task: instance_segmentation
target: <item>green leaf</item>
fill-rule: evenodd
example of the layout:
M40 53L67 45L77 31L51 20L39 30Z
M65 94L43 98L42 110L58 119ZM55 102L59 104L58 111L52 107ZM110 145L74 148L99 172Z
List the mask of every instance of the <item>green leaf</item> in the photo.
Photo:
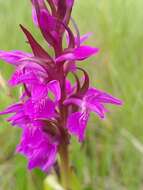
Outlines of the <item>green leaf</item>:
M83 190L83 189L80 182L78 178L74 172L73 170L71 173L71 189L74 190Z
M58 182L55 176L53 175L49 175L49 177L48 175L44 181L44 190L64 190L64 189Z

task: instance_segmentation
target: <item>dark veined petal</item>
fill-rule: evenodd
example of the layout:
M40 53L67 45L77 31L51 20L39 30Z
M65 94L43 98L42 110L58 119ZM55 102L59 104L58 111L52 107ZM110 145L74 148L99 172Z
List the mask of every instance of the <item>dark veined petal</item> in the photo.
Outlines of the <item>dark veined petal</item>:
M92 56L97 53L98 53L99 49L97 48L92 47L88 46L81 46L78 48L72 49L74 50L70 53L66 53L60 56L56 59L56 62L59 62L69 60L76 60L80 61L88 58L91 56Z
M61 90L59 82L56 80L52 80L54 81L51 81L47 84L42 83L40 84L36 84L32 86L32 92L31 97L33 101L36 101L41 99L47 96L48 96L48 92L51 91L53 93L54 97L54 101L59 101L61 97Z
M24 52L19 50L8 51L4 51L0 50L0 59L13 65L18 66L21 64L22 64L21 61L21 59L26 59L32 57L33 57L33 55L29 53Z
M40 83L42 84L36 84L35 82L35 85L32 85L31 94L32 101L34 101L34 102L41 99L46 97L48 94L48 89L47 85Z
M85 131L87 124L89 116L89 113L85 111L86 112L77 112L70 114L67 120L67 127L70 133L78 137L79 141L82 142L84 140L85 136Z
M32 119L47 119L51 118L55 116L55 103L48 98L43 98L35 102L31 101L33 100L29 100L25 103L24 107L25 115L27 115Z
M12 76L10 80L9 79L9 83L11 86L15 86L21 83L28 83L26 84L31 83L36 83L37 81L36 75L33 75L35 74L31 72L23 73L23 71L16 71Z

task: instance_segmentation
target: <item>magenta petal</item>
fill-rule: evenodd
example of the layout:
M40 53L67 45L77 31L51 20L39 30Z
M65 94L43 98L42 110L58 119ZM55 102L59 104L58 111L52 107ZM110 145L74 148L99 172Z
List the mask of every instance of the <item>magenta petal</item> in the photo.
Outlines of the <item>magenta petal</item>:
M19 69L22 69L20 70L24 69L28 69L32 71L33 70L34 72L34 70L38 72L41 72L44 76L44 73L47 77L47 75L46 71L44 67L41 66L43 65L41 65L37 63L36 64L37 59L31 58L32 59L28 58L30 59L22 59L20 60L21 64L19 67Z
M90 88L87 93L87 95L86 95L89 101L95 102L97 101L101 103L108 103L118 105L122 105L123 103L121 100L103 91L99 90L95 88Z
M85 34L81 36L80 37L80 44L83 44L92 34L93 33L89 33ZM78 45L78 37L75 37L75 44Z
M48 43L53 46L53 44L56 38L57 38L57 34L55 30L56 30L56 20L45 11L41 11L39 17L39 22L40 28L42 32L43 35Z
M75 61L68 61L70 62L66 62L64 65L64 69L65 73L72 72L76 72L77 68L76 70L76 65Z
M79 60L83 60L97 53L98 53L99 49L97 48L92 47L88 46L82 46L80 47L75 49L74 52L75 59Z
M10 80L9 79L9 84L13 86L17 85L21 83L32 84L37 83L38 80L36 74L35 74L32 72L28 72L24 73L23 70L17 70L12 76Z
M25 114L29 116L32 119L47 119L51 118L55 116L55 106L54 102L47 98L42 98L44 99L41 99L35 102L33 102L30 100L27 101L24 106Z
M78 61L86 59L91 56L97 53L98 53L99 49L97 48L92 47L88 46L81 46L79 47L74 49L73 52L69 53L66 53L62 55L56 59L56 62L59 62L69 60L80 60Z
M28 117L26 116L25 115L23 111L18 111L16 114L7 119L7 121L9 121L13 126L17 126L21 127L25 124L26 125L27 123L28 125L30 121Z
M105 111L106 113L107 111L102 104L101 104L97 102L95 103L87 103L86 105L89 110L94 112L102 119L104 119L105 115Z
M68 96L72 94L74 92L75 88L75 86L73 87L70 81L67 79L66 82L66 91Z
M102 118L104 118L104 116L107 111L107 110L104 106L104 104L109 104L122 105L122 101L112 96L111 95L104 92L95 88L90 88L87 92L84 98L84 102L85 101L88 108L89 109L95 112Z
M57 153L57 146L49 143L49 145L47 142L43 142L43 144L41 141L41 144L42 148L36 149L34 150L35 154L34 153L30 156L29 161L28 167L30 170L34 168L39 167L44 171L46 172L49 171L55 162Z
M60 62L68 60L70 61L71 60L75 60L75 57L73 53L68 53L64 54L58 57L58 59L57 57L55 61L58 62Z
M49 44L54 47L56 47L60 45L59 42L60 44L59 40L61 35L60 34L60 30L61 26L63 29L63 25L59 22L60 21L55 18L57 17L50 16L46 11L42 10L40 12L39 18L39 22L40 28L44 37Z
M57 152L57 143L51 141L51 138L44 134L41 128L30 126L32 127L25 127L20 144L18 145L17 150L19 152L27 157L28 157L29 161L28 168L31 169L35 168L36 167L40 167L42 170L47 172L53 165L55 161Z
M73 6L74 0L66 0L66 4L68 8L69 6L71 8Z
M82 35L80 38L80 42L81 44L85 42L92 34L93 33L89 33Z
M81 113L83 112L76 112L71 114L70 114L67 121L67 128L69 129L70 133L78 137L78 138L81 143L84 139L85 135L85 131L89 116L89 114L85 112Z
M83 101L81 99L77 98L68 98L70 99L66 99L64 102L65 105L72 104L74 104L80 107L84 107L83 106L85 107L85 105Z
M36 11L35 7L36 5L34 0L33 0L32 5L32 16L34 24L37 26L39 25L38 22L37 14ZM48 11L46 8L46 6L44 0L39 0L37 1L40 9L46 9L44 10Z
M22 58L23 59L29 58L33 56L32 54L17 50L12 50L14 51L7 51L9 52L4 51L0 51L0 59L11 64L16 65L14 66L18 66L22 63L20 62Z
M31 97L32 95L32 100L35 101L42 99L42 98L47 96L48 94L48 90L47 85L43 84L36 84L32 86L32 90Z
M57 6L59 1L60 0L53 0L54 4Z
M22 109L22 104L21 103L18 103L14 104L10 106L7 108L5 108L7 109L1 112L0 111L0 115L8 114L16 112L20 109Z
M38 27L38 21L36 11L34 6L32 4L32 16L34 24Z
M48 89L54 94L56 102L57 100L58 102L61 98L61 89L59 81L55 80L51 81L50 81L47 86L48 86Z

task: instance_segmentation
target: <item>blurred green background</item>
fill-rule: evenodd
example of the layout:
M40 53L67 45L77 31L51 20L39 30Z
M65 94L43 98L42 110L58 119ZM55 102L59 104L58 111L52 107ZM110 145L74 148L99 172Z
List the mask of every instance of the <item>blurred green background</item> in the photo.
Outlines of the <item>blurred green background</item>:
M104 90L120 98L124 101L124 106L121 108L110 106L110 112L105 120L101 121L93 115L88 126L86 140L81 147L74 138L71 148L71 157L73 166L76 168L76 173L82 184L82 190L143 190L143 95L143 1L141 0L87 0L77 0L74 7L73 16L77 23L82 34L89 32L93 32L93 36L89 39L88 43L99 47L101 50L99 55L82 64L83 67L87 69L91 77L91 81L93 85ZM20 155L15 154L15 147L19 140L20 130L12 127L4 120L4 117L0 117L0 190L42 190L45 174L38 170L30 172L26 169L27 160ZM19 23L24 24L30 29L41 43L44 43L37 30L32 23L30 2L27 0L22 1L16 0L12 1L10 0L4 1L0 0L0 49L7 50L17 49L29 51L28 45L25 42L24 35L20 32ZM18 98L18 90L9 89L5 80L9 79L13 69L10 65L0 62L0 109L2 109Z

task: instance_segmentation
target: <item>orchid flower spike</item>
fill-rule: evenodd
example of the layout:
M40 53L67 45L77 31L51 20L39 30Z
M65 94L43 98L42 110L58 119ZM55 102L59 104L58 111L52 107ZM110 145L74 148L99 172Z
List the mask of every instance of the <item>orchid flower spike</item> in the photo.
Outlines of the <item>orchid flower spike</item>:
M23 87L23 92L18 102L10 106L0 113L1 115L8 114L11 116L7 119L13 126L20 127L22 131L21 141L16 150L27 157L28 161L28 168L31 169L38 167L47 173L54 166L57 156L60 151L60 147L70 145L70 140L72 135L76 137L80 142L84 141L86 134L86 128L91 112L94 112L99 118L103 119L107 111L105 107L106 104L113 104L118 106L122 105L122 101L101 90L90 86L89 75L84 69L78 67L78 61L82 61L87 59L92 56L96 55L99 51L98 47L93 47L82 44L91 34L84 35L80 37L78 29L76 34L74 34L69 24L71 20L71 14L74 2L74 0L31 0L32 8L32 13L34 24L39 28L48 47L54 50L54 57L40 45L33 36L28 29L21 25L20 26L31 48L32 53L29 53L17 50L11 51L0 51L0 59L14 66L16 70L9 81L10 86L15 86L19 85ZM70 73L75 77L75 84L73 85L69 79L68 79ZM67 36L67 43L65 48L63 45L64 37ZM83 75L82 79L79 78L78 74L80 71ZM46 5L48 1L49 6Z

